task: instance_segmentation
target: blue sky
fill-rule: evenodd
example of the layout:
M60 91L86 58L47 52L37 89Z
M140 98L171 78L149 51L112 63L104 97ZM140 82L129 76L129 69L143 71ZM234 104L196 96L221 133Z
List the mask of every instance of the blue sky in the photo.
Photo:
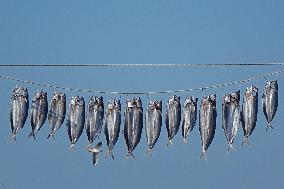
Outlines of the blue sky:
M236 63L283 62L284 36L284 2L280 0L267 1L263 0L235 1L225 0L207 1L194 0L164 1L117 1L113 0L107 1L52 1L0 1L0 64L51 63L223 63ZM58 131L55 142L45 140L49 130L47 123L40 132L36 142L26 139L31 129L29 120L17 136L18 143L7 143L10 132L8 117L11 90L19 83L1 80L0 117L2 128L0 132L0 188L48 188L52 187L87 188L172 188L177 187L208 188L284 188L283 162L284 156L282 137L284 132L283 124L283 100L281 100L283 76L270 78L279 80L279 109L273 122L274 130L265 131L266 122L260 106L257 127L250 139L251 146L240 147L243 133L240 129L235 144L237 151L227 155L225 138L221 125L221 98L223 94L240 89L242 93L247 85L254 84L258 86L261 93L266 80L260 80L243 85L208 91L180 94L182 101L190 94L200 98L206 94L217 93L218 113L216 135L208 151L208 162L200 161L201 143L197 126L190 135L188 144L182 144L181 129L175 138L173 147L166 148L166 130L164 124L160 138L151 157L145 157L146 143L144 129L141 142L135 150L136 160L124 160L126 149L122 134L114 150L115 160L104 160L105 151L101 154L99 166L94 168L91 163L91 156L85 150L87 139L85 132L80 139L75 152L68 151L69 143L65 126ZM97 89L109 91L127 91L160 90L193 88L243 79L278 70L282 67L268 67L222 68L48 68L1 68L0 74L24 79L76 88ZM168 95L151 95L148 97L142 96L144 108L149 99L163 99L164 110ZM24 84L28 88L31 96L38 88L47 91L50 99L53 90ZM83 95L87 102L92 94L66 92L68 102L72 95ZM124 109L125 96L104 95L106 103L108 99L121 98ZM103 134L100 139L106 144Z

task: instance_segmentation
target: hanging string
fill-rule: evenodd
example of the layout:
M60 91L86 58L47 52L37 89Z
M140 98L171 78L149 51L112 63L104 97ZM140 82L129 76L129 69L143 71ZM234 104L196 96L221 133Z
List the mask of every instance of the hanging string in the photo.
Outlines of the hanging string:
M154 91L134 92L129 92L109 91L102 91L91 89L85 89L73 88L57 86L58 85L45 84L32 81L24 80L16 78L0 75L0 78L3 79L15 81L19 82L38 86L42 87L46 87L54 89L70 91L73 91L87 93L111 94L118 95L140 95L161 94L182 93L196 91L203 91L209 89L221 88L224 87L234 85L239 85L255 80L263 78L266 78L271 76L280 74L284 72L284 70L280 70L274 72L246 79L238 81L234 81L232 82L214 85L204 87L187 89L174 90L160 91Z
M0 67L209 67L213 66L222 67L227 67L231 66L235 67L242 66L283 66L284 64L284 63L279 62L272 63L274 62L270 62L266 63L210 63L190 64L0 64Z

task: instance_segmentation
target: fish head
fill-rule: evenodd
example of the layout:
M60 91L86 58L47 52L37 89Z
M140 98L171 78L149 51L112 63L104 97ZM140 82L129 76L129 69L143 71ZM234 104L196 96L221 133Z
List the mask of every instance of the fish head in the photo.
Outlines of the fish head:
M225 94L223 97L223 103L226 104L231 102L231 95L229 94Z
M67 102L66 101L66 97L65 93L59 93L60 101L63 103Z
M148 106L149 111L150 110L154 110L155 108L155 102L150 100Z
M121 104L119 99L114 99L114 106L116 110L120 111L121 109Z
M135 103L136 102L132 99L128 99L127 98L126 103L127 108L131 108L134 107Z
M155 100L154 103L155 109L162 110L162 100L158 101L159 100Z
M231 98L232 101L235 102L239 102L240 98L240 90L239 90L235 92L233 92L230 94Z
M277 90L278 92L278 84L276 79L275 81L271 81L271 88Z
M134 99L134 104L135 102L136 107L142 108L142 101L140 97L138 99Z
M170 97L168 101L169 106L172 106L180 104L180 96L179 96L173 95L175 96Z
M25 101L26 103L29 97L28 94L28 89L23 87L15 87L13 91L12 98L12 99L16 99L20 101Z

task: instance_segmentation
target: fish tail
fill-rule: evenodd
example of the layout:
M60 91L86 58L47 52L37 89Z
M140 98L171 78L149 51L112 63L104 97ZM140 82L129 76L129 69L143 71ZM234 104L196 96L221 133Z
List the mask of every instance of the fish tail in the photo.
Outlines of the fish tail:
M125 159L129 159L131 157L134 159L136 159L133 153L129 151L125 158Z
M54 133L50 133L49 135L48 133L47 139L48 139L51 137L54 141L55 139Z
M183 138L183 143L186 144L188 143L188 140L185 138Z
M200 158L202 160L208 161L207 157L206 152L203 148L202 151Z
M173 146L173 144L172 139L169 139L167 143L167 147L172 146Z
M17 143L16 136L17 135L13 133L9 138L8 140L9 142L14 141Z
M147 156L152 156L152 149L150 148L148 148L145 153Z
M70 145L68 150L71 151L75 150L76 148L75 144L74 143L70 143L72 144Z
M266 132L267 132L269 128L273 129L273 127L270 121L268 124L267 122Z
M109 147L106 153L105 159L107 159L109 155L110 156L111 156L114 161L114 156L112 152L112 149Z
M232 151L236 151L236 150L233 145L233 144L229 142L228 145L227 153L229 154L231 150Z
M35 134L34 131L31 131L31 132L28 137L29 138L33 137L34 140L36 140Z
M241 146L246 145L244 144L248 145L250 144L249 141L248 136L245 136L242 142Z

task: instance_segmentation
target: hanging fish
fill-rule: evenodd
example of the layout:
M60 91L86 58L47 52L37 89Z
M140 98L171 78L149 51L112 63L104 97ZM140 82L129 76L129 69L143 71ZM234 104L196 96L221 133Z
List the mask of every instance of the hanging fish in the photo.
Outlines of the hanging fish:
M48 104L47 97L47 93L41 90L40 92L36 92L33 97L32 101L32 105L30 114L31 122L31 126L32 130L28 138L32 137L36 140L35 136L41 128L46 120L48 111Z
M69 137L71 143L70 148L71 149L75 148L75 143L77 142L81 135L83 131L85 122L85 104L84 99L83 97L75 96L77 97L72 97L69 104L69 109L66 126L67 126L67 130Z
M10 138L11 139L15 141L16 141L16 135L19 130L24 127L24 125L28 115L29 101L28 89L27 88L19 87L15 87L12 93L10 104L11 105L10 116L10 122L11 126L12 134Z
M201 137L202 143L202 148L201 159L207 159L206 155L206 151L207 151L210 145L214 138L216 126L216 119L217 115L216 104L216 94L212 95L204 96L202 99L199 114L199 129Z
M167 105L165 120L166 127L168 135L168 145L171 144L172 144L172 140L173 138L177 133L178 132L181 120L181 110L180 97L175 95L170 98L169 99Z
M131 100L127 100L126 105L125 115L124 130L124 135L126 143L128 149L128 153L126 157L127 158L131 156L135 159L135 155L134 157L133 152L137 145L140 141L143 125L143 113L142 102L140 98L137 99L135 98Z
M267 125L266 130L267 131L269 127L272 128L273 128L271 123L276 113L278 105L278 85L277 80L273 81L270 81L266 83L262 97L262 99L263 111L267 121Z
M222 127L224 131L228 144L228 152L232 149L234 149L233 144L235 138L237 134L239 126L240 126L240 104L239 106L240 98L240 91L238 91L223 96L222 105Z
M189 134L193 129L196 123L197 117L197 104L198 98L196 98L192 96L190 96L185 99L183 111L182 128L182 134L184 143L187 143L187 138Z
M85 127L86 127L86 131L89 143L91 145L94 140L98 137L101 132L103 123L104 113L104 107L103 98L102 96L100 97L95 96L95 97L92 96L88 104L87 113L87 117Z
M150 101L146 111L145 120L146 124L145 131L146 129L146 134L148 146L148 148L146 152L148 154L150 154L160 135L162 123L162 101L158 101L156 100L154 101Z
M64 93L58 93L54 92L54 94L52 98L50 103L50 107L48 115L48 119L50 128L51 129L47 139L51 137L54 139L55 139L54 134L55 136L56 131L61 127L64 121L66 112L66 97Z
M99 153L103 151L101 149L102 143L103 142L99 142L95 147L88 146L87 150L92 153L92 162L94 166L96 166L98 162L99 158Z
M107 159L108 155L111 155L112 159L114 159L114 155L113 155L112 151L118 139L120 130L121 120L121 107L120 100L114 99L116 100L110 101L109 100L108 105L106 113L105 124L105 130L104 130L108 147L108 151L107 152L106 157Z
M241 118L244 134L244 141L243 139L242 145L245 144L249 144L249 142L248 138L252 133L254 130L256 126L257 121L258 105L258 88L254 86L250 86L252 87L247 87L243 98L242 110L241 114Z

